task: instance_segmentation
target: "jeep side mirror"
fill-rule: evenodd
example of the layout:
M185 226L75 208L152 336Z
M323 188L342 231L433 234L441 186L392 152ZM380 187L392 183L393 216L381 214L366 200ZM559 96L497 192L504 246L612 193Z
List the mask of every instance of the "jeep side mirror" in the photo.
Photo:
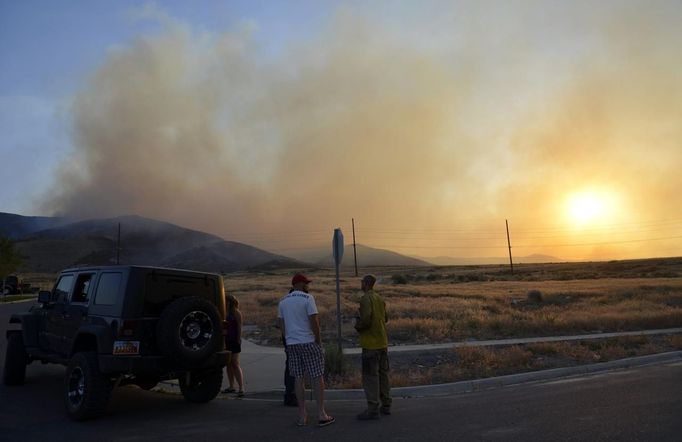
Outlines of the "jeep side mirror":
M45 304L50 302L51 298L52 295L50 291L40 291L38 295L38 302Z

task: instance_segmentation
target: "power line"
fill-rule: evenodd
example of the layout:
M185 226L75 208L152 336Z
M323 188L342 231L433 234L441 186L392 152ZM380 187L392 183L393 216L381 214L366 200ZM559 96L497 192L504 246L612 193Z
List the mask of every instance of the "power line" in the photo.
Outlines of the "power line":
M545 244L523 245L515 245L513 248L566 247L590 246L607 245L630 243L644 242L677 239L682 239L682 236L674 236L670 237L643 239L603 242L568 244ZM504 244L497 246L430 246L408 245L400 245L372 244L372 247L408 249L408 248L437 249L491 249L507 248Z
M464 236L430 236L419 236L409 235L409 239L404 236L391 236L392 234L388 234L376 233L372 236L364 236L371 239L388 240L395 240L404 239L430 241L463 241L486 240L497 240L504 236L504 232L498 232L498 234L493 236L476 236L472 235ZM623 230L608 233L600 232L573 232L569 235L553 235L533 236L515 235L516 239L528 240L541 239L547 239L564 238L567 236L603 236L606 234L620 235L634 233L648 233L666 231L671 230L667 228L661 228L659 229Z
M522 247L526 248L533 247L562 247L585 246L610 245L615 244L635 243L675 239L682 239L682 236L673 236L671 237L654 238L644 239L624 240L620 241L602 242L593 243L573 244L552 244L532 245L514 246L517 248Z
M484 229L470 228L448 229L439 228L405 229L396 228L392 229L371 227L367 228L363 228L363 232L384 234L415 235L427 235L431 233L497 234L501 229ZM639 222L623 223L617 223L592 227L586 227L580 228L579 234L586 234L589 232L602 232L606 230L621 229L628 226L638 232L647 231L665 230L665 227L643 230L643 228L670 225L678 225L682 226L682 219L675 219L673 220L652 220ZM241 231L235 230L224 233L223 236L246 237L295 236L318 234L329 234L329 228L319 228L321 229L299 230L256 231L252 230ZM576 233L575 229L569 228L522 228L514 228L515 237L518 233L546 233L559 232Z
M453 233L482 234L499 233L500 229L391 229L367 228L363 232L378 233L411 234L445 233L443 234ZM612 224L592 227L581 227L578 233L595 232L602 232L606 230L613 230L615 229L622 230L625 226L640 232L643 228L650 227L654 227L667 225L671 226L678 225L682 226L682 220L676 220L672 221L666 221ZM552 233L559 232L576 233L576 228L517 228L513 232L526 233ZM665 230L664 226L649 230ZM641 228L636 227L641 225Z

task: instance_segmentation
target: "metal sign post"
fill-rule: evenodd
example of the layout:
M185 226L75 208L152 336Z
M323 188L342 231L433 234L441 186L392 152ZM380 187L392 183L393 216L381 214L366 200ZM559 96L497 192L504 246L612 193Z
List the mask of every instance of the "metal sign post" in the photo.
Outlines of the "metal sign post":
M336 228L334 231L332 246L333 244L333 254L335 263L336 279L337 309L337 342L339 354L342 350L341 331L341 317L340 294L340 281L339 270L341 261L342 261L344 249L344 241L342 232L340 228Z

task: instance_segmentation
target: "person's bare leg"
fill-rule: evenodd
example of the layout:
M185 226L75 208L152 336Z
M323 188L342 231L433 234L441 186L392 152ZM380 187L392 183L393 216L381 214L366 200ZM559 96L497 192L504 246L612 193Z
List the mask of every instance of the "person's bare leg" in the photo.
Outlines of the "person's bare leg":
M239 361L239 353L233 353L231 361L233 379L236 380L240 392L243 392L244 390L243 373Z
M295 382L295 394L298 402L299 420L304 423L306 420L305 395L304 378L302 377L296 377Z
M318 420L325 420L329 418L325 410L324 403L324 380L323 376L321 376L312 380L312 382L315 394L318 411Z
M227 359L226 372L227 374L229 389L233 390L234 388L234 384L235 378L234 373L232 369L232 354L228 352Z

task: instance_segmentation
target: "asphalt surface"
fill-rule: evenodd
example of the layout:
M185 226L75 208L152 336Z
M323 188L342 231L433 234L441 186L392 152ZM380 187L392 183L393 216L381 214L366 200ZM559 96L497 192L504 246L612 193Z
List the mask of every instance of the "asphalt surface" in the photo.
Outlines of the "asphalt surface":
M106 416L96 421L76 423L66 419L62 402L63 367L33 364L28 367L26 385L14 387L0 386L0 440L164 440L278 440L289 441L322 439L334 441L357 440L427 441L458 440L510 440L517 441L578 440L592 441L605 440L678 441L682 432L682 362L673 362L544 382L528 383L489 390L430 397L395 398L392 415L376 421L358 422L354 416L365 407L362 399L328 401L327 411L338 419L330 427L318 428L313 425L313 403L308 407L311 426L295 427L296 409L282 406L279 400L259 399L255 396L239 399L225 396L205 405L189 404L177 395L143 391L133 386L115 389ZM0 306L0 331L6 329L8 306ZM4 339L0 339L0 359L4 362Z
M635 369L544 383L526 384L487 391L440 397L395 399L392 415L376 421L360 422L354 416L363 409L364 402L360 400L328 402L327 409L338 421L326 428L295 426L296 409L282 406L279 401L222 398L203 405L188 404L179 396L142 391L133 386L116 389L106 415L98 420L80 423L72 422L65 416L61 398L62 370L51 370L38 376L31 371L26 385L17 387L0 386L0 440L38 441L97 440L101 441L182 440L272 440L291 441L324 439L330 441L384 440L389 441L498 440L517 441L679 441L682 433L682 363L642 367ZM313 404L309 404L309 418L313 420Z

